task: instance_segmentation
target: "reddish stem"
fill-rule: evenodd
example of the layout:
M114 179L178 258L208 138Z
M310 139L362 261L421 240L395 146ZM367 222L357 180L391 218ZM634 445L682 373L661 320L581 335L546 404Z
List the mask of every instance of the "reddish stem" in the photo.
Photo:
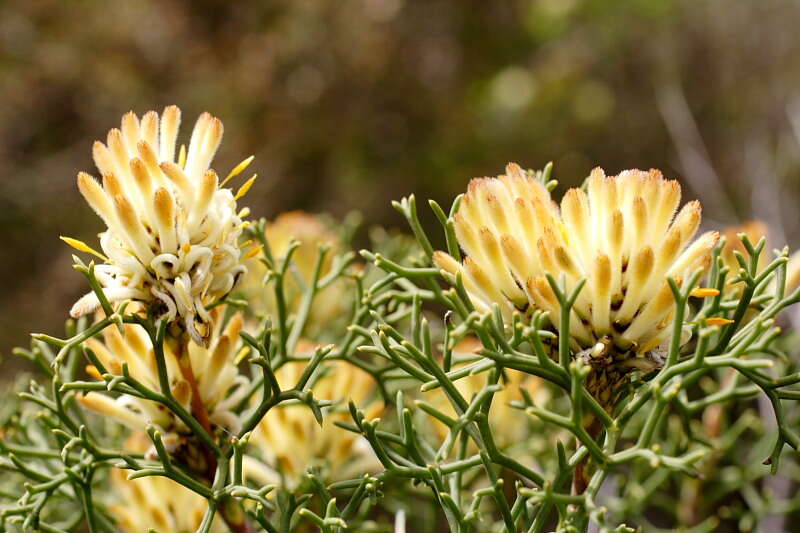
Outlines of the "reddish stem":
M201 397L197 380L192 369L191 362L185 343L180 342L177 357L182 376L190 386L191 394L191 404L192 414L206 431L212 436L213 432L209 416ZM218 512L226 524L233 533L257 533L257 529L251 524L239 503L233 498L225 497L222 501ZM217 466L217 459L211 450L204 446L203 451L206 461L206 470L203 476L209 484L213 484Z

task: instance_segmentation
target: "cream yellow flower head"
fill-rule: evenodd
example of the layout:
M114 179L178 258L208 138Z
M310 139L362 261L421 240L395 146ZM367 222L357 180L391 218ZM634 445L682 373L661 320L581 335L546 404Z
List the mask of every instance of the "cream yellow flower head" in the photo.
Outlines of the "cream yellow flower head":
M114 469L111 472L111 498L113 502L108 508L109 513L123 533L140 533L152 530L160 532L179 533L193 533L198 530L209 505L206 499L166 477L152 476L131 480L127 478L129 471ZM136 433L129 438L125 449L142 452L149 445L146 436ZM210 531L214 533L221 533L227 529L221 519L216 518L212 524Z
M94 160L102 176L102 184L82 171L77 178L79 190L92 208L103 220L108 229L99 235L105 263L96 267L96 275L109 301L134 300L142 302L161 312L170 320L182 319L188 332L197 343L204 342L209 332L206 304L227 294L246 269L241 263L238 241L243 225L236 203L237 198L230 189L222 188L216 172L209 167L224 134L221 121L205 112L196 122L187 150L176 154L176 142L181 119L180 109L170 105L160 116L152 110L139 119L132 111L123 117L121 128L109 130L106 144L95 142L93 150ZM71 315L77 317L92 311L99 305L96 295L90 293L79 300L72 308ZM239 173L250 162L248 158L231 173ZM249 187L252 179L241 188L242 195Z
M284 288L288 312L296 312L300 306L303 296L302 289L294 276L300 276L305 286L311 282L321 246L327 246L329 250L321 266L320 279L329 274L333 265L333 257L342 247L339 236L328 227L319 216L301 211L290 211L279 215L265 226L265 237L273 255L279 263L287 252L292 241L298 241L299 245L292 255L293 275L287 276L284 281ZM241 283L240 289L248 303L250 310L259 316L275 314L276 306L274 292L264 288L264 279L267 274L267 268L258 257L254 257L245 262L248 270ZM344 280L337 280L320 291L316 296L307 323L310 327L327 325L330 321L345 311L348 305Z
M288 488L295 488L309 468L320 467L324 476L331 481L348 479L379 470L381 466L364 438L335 425L335 421L352 422L347 406L350 400L363 409L367 419L375 418L383 409L383 401L374 399L375 383L371 375L347 362L338 361L327 367L327 373L314 384L312 391L316 399L334 401L333 405L323 409L323 425L319 425L308 407L301 404L283 404L270 410L254 431L250 439L251 449L256 453L245 456L245 475L261 483L282 485ZM282 367L276 374L282 387L295 385L306 366L301 363L291 363Z
M242 325L242 318L237 313L222 330L213 330L207 348L193 343L164 342L164 352L171 391L178 402L191 412L192 394L198 394L212 429L221 428L234 433L240 431L240 420L234 411L246 394L249 380L239 372L236 363L236 348ZM87 345L95 354L107 373L115 377L123 374L122 365L127 364L129 375L151 389L160 390L159 374L152 342L141 325L125 324L123 336L114 326L103 330L103 341L89 338ZM78 400L86 407L116 420L134 430L143 431L149 423L157 425L168 435L189 433L188 428L170 411L155 402L123 394L116 398L97 392L90 392ZM214 325L219 323L224 308L218 307L210 311ZM102 376L99 368L91 366L86 370L99 380Z
M467 256L461 264L443 252L437 252L434 259L439 268L452 274L461 273L467 290L477 308L487 310L497 303L507 316L516 310L525 313L532 309L547 310L556 328L561 307L545 275L550 274L557 280L563 275L570 290L582 279L588 280L574 306L570 322L570 332L573 349L591 349L600 343L617 353L641 354L656 348L668 338L670 320L676 304L666 279L672 276L679 284L699 268L707 266L719 235L710 231L691 241L700 226L701 208L697 201L689 202L676 214L682 192L677 182L664 179L659 171L629 170L608 178L600 168L592 171L585 190L572 188L565 195L559 208L541 183L530 177L517 165L509 164L503 176L472 180L455 217L456 238Z

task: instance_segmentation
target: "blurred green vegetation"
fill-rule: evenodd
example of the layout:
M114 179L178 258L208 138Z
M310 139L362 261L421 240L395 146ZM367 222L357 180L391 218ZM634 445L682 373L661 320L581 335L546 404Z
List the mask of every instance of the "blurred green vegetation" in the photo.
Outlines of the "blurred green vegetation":
M142 112L176 102L183 108L185 124L205 109L222 118L227 131L215 166L225 171L250 153L257 155L253 168L263 177L247 197L255 216L272 216L296 208L342 214L358 208L369 224L401 225L388 201L412 192L447 203L474 176L498 174L509 160L535 169L552 159L562 186L578 184L596 164L613 173L630 167L656 167L684 182L684 195L704 201L706 225L730 224L754 216L768 221L776 244L800 241L796 213L800 148L794 131L800 132L799 4L784 0L629 0L521 0L505 2L424 0L282 0L266 2L179 1L7 0L0 4L0 175L0 236L3 244L0 271L5 286L0 304L0 353L25 343L28 331L58 331L71 303L83 290L83 279L70 269L70 250L57 239L61 233L92 241L102 225L80 197L73 181L78 170L92 170L91 146L130 109Z

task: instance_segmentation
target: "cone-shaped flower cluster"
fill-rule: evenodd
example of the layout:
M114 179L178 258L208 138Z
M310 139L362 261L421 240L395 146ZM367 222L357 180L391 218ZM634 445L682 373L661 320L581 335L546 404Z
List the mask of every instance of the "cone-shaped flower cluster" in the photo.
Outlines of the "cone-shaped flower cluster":
M560 304L546 276L565 277L569 291L582 279L588 280L575 302L570 321L570 332L573 349L589 349L600 343L618 353L642 354L654 349L666 340L675 306L667 278L672 276L679 284L699 268L707 266L719 235L710 231L691 242L700 225L701 209L697 201L686 204L677 214L681 193L678 183L664 179L659 171L630 170L608 178L599 167L590 174L586 189L571 189L565 194L559 210L542 183L530 177L517 165L509 164L503 176L473 180L454 219L458 242L466 254L462 265L443 252L436 252L435 261L440 268L452 274L461 273L466 288L476 307L486 310L497 303L508 316L515 310L525 313L532 309L548 311L557 328Z
M164 355L170 388L174 397L187 411L191 411L192 394L198 394L212 428L220 427L236 433L240 428L239 418L232 410L241 402L247 391L248 379L238 371L236 364L236 347L242 326L242 318L235 314L222 331L212 330L208 348L189 342L164 342ZM126 323L124 336L114 327L108 327L103 332L104 341L89 339L86 346L92 350L104 368L88 367L87 372L100 380L104 371L113 376L123 375L123 364L127 364L129 375L152 390L160 390L158 366L152 342L141 326ZM89 392L78 400L86 407L117 420L133 430L143 431L150 422L168 433L185 433L189 430L171 411L152 401L124 394L115 399L99 392ZM218 324L224 308L218 307L210 311L212 323Z
M250 455L245 456L245 472L248 477L265 484L281 484L288 488L293 488L301 481L301 477L310 467L320 467L330 481L347 479L380 469L380 464L366 441L361 437L335 425L335 421L352 422L346 403L351 400L363 411L368 420L378 416L383 409L383 402L373 399L375 382L371 375L347 362L337 361L328 368L328 373L317 381L312 388L314 398L333 401L333 405L323 410L323 422L320 426L308 407L301 404L282 404L270 410L254 431L249 441L260 460ZM275 374L282 387L294 385L300 377L306 365L291 362L283 367Z
M209 334L205 305L229 292L245 269L241 263L238 239L242 229L241 213L237 211L236 198L230 189L221 188L217 173L209 167L223 135L222 122L205 112L196 122L187 151L181 149L176 160L176 142L181 118L179 108L166 107L160 119L156 112L150 111L140 119L132 112L124 115L120 129L110 129L106 143L96 142L93 149L94 160L102 176L102 184L86 173L79 173L77 182L81 193L108 228L100 237L105 263L95 269L105 295L111 302L132 299L156 306L170 321L181 317L192 338L199 343L204 342ZM74 318L92 311L99 305L95 294L89 294L77 302L71 312ZM233 172L242 171L242 164Z

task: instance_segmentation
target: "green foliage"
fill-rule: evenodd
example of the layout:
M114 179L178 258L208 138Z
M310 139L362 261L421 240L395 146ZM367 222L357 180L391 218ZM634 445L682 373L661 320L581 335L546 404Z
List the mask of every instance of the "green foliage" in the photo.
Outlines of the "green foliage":
M723 263L718 245L703 285L720 293L700 300L691 294L703 274L671 286L676 305L671 340L658 369L634 372L612 408L601 405L583 383L590 369L569 345L569 313L583 283L567 292L564 280L548 278L563 310L558 318L537 311L505 318L497 307L490 314L476 311L460 277L443 273L431 263L436 241L459 258L453 223L459 197L448 214L435 202L429 203L444 232L441 239L429 235L420 223L414 196L393 204L408 222L419 248L375 229L373 251L361 251L365 266L348 250L338 250L324 271L330 246L319 246L311 276L305 277L294 262L298 242L279 252L270 249L263 220L250 228L251 237L262 245L266 275L261 289L272 294L274 309L242 331L237 362L249 388L232 412L240 423L234 432L206 422L195 405L185 404L169 379L166 351L182 337L160 317L105 303L91 264L76 263L104 304L97 322L69 321L64 339L36 333L30 349L16 351L37 365L42 376L7 393L1 412L0 466L8 473L0 487L3 526L9 531L118 532L112 468L124 469L130 478L165 477L208 501L197 533L205 533L223 523L233 532L391 531L393 517L419 531L586 531L591 522L604 532L685 528L699 532L722 527L752 530L775 514L787 516L800 508L800 497L773 491L772 474L797 484L799 371L792 334L781 332L782 311L800 300L800 289L786 293L787 250L776 251L771 261L763 261L765 243L742 239L747 255L737 254L738 272ZM259 454L250 441L259 424L274 411L288 407L308 410L320 425L333 418L341 440L353 436L370 449L378 468L343 479L333 479L325 462L309 462L296 485L281 473L276 484L259 484L248 473L248 461ZM150 449L142 453L125 448L129 430L82 407L80 399L90 392L151 401L183 423L176 446L172 428L146 426ZM124 330L126 323L142 327L152 344L159 385L149 387L123 364L120 373L106 367L86 342L109 328ZM337 397L318 397L313 390L339 360L366 372L375 382L374 397L388 407L378 419L340 390ZM346 283L347 317L310 329L311 312L332 284ZM247 308L246 295L237 294L211 306L226 305L225 320ZM514 374L526 376L517 400L505 399ZM304 368L290 385L281 382L283 367L300 363ZM298 307L288 306L287 279L302 292ZM531 175L552 189L550 166ZM478 339L481 348L467 353L457 347L467 339ZM82 368L92 364L100 378L91 380ZM324 339L305 339L311 330L324 331ZM681 345L683 330L691 327L692 341ZM323 340L310 349L300 347L304 340ZM524 436L504 437L510 426Z

